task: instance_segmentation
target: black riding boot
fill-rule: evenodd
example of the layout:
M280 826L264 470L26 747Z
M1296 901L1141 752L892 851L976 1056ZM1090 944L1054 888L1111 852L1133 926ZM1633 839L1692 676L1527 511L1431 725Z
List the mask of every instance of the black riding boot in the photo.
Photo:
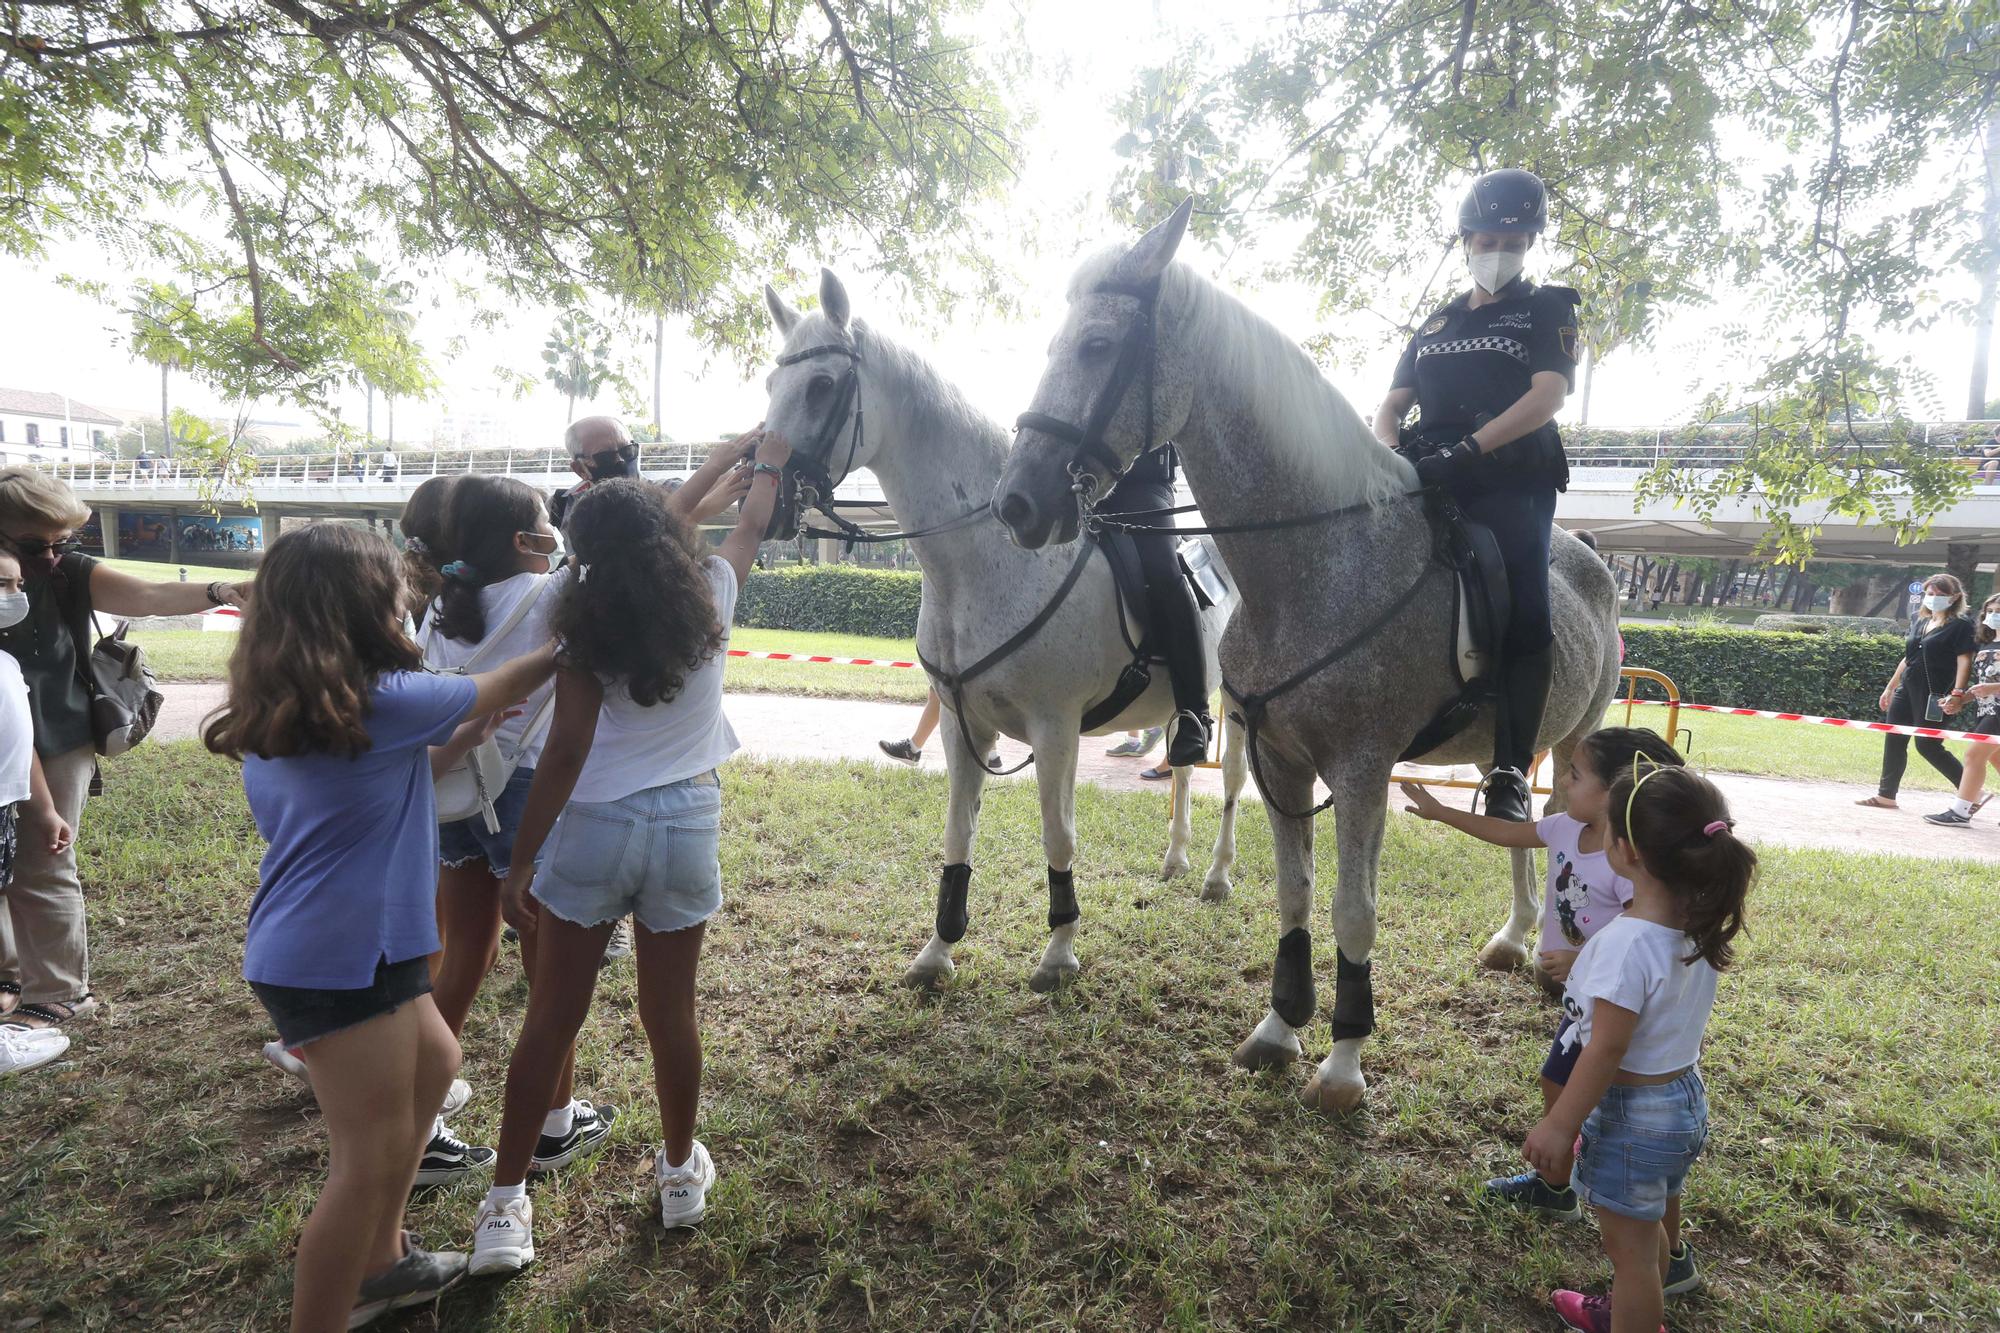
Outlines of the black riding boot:
M1212 720L1205 707L1199 712L1188 710L1177 713L1177 725L1168 753L1169 766L1178 767L1202 763L1206 758L1213 725Z
M1537 740L1552 679L1553 649L1551 644L1535 652L1507 659L1502 666L1503 675L1496 704L1494 766L1487 779L1486 812L1493 817L1519 822L1530 819L1532 798L1527 775L1533 765Z

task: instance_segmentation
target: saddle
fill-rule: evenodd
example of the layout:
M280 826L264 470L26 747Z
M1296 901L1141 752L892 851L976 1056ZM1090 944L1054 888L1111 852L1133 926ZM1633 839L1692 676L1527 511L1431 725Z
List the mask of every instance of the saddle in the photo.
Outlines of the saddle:
M1417 734L1399 757L1399 762L1413 760L1441 746L1471 725L1498 690L1497 668L1511 613L1511 597L1497 543L1489 529L1467 518L1450 497L1432 493L1424 501L1433 527L1437 559L1453 570L1453 637L1448 649L1461 690Z
M1108 724L1142 695L1152 682L1151 667L1166 663L1154 650L1144 571L1133 535L1109 529L1097 539L1113 574L1122 634L1134 658L1121 673L1113 692L1086 712L1080 727L1086 733ZM1185 581L1198 609L1208 609L1227 597L1227 584L1209 546L1195 540L1186 540L1178 547L1176 565L1178 576Z

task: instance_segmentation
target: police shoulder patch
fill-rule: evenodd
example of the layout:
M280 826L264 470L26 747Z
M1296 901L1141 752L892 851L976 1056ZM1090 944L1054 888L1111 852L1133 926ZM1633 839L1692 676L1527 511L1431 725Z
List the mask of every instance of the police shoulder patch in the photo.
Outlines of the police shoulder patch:
M1578 360L1578 329L1573 326L1563 326L1557 331L1562 352L1569 359L1573 361Z
M1419 336L1428 336L1441 331L1445 328L1447 321L1446 316L1439 314L1428 321L1419 331Z

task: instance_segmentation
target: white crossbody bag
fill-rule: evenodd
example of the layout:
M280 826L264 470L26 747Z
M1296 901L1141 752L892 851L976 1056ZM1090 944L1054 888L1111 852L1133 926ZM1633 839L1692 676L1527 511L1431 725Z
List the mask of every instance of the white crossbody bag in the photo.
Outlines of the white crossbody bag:
M521 756L546 724L554 698L552 689L531 715L512 750L502 749L497 737L488 738L434 781L437 822L444 824L481 816L489 834L501 829L494 804L518 768ZM514 610L498 628L491 630L479 648L460 666L453 668L436 665L429 660L436 637L434 609L422 632L426 666L438 674L473 675L494 649L524 620L546 591L550 579L544 578L531 593L521 598Z

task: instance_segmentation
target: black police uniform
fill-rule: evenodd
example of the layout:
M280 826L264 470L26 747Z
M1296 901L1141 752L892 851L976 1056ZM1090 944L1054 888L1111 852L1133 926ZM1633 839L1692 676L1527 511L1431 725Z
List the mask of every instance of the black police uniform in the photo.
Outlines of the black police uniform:
M1153 649L1166 659L1177 713L1191 713L1202 721L1199 738L1184 720L1170 763L1197 763L1203 756L1211 726L1197 610L1179 566L1175 537L1160 533L1132 534L1144 577ZM1096 508L1099 513L1110 515L1173 507L1177 456L1172 445L1168 444L1141 455Z
M1483 307L1470 308L1468 292L1431 315L1410 340L1395 370L1391 389L1414 388L1420 412L1416 432L1427 447L1458 442L1508 409L1528 391L1536 372L1557 372L1574 389L1579 292L1564 286L1541 286L1516 278ZM1553 421L1480 457L1459 474L1451 493L1466 516L1492 529L1504 563L1512 597L1512 614L1503 648L1494 764L1528 773L1545 704L1552 663L1548 565L1556 494L1566 488L1569 468Z

